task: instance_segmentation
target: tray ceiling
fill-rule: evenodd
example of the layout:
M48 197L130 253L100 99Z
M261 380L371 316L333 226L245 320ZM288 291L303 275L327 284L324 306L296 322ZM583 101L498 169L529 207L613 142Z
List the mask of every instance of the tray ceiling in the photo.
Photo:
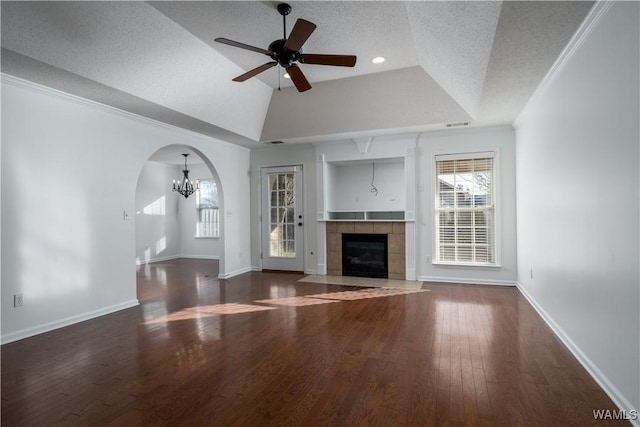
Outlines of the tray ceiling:
M288 31L300 16L318 26L303 48L306 53L356 54L359 58L355 68L300 65L314 89L299 94L277 67L241 84L230 79L269 60L267 56L213 42L216 37L224 37L263 48L282 36L282 18L276 11L277 2L2 2L2 72L237 144L255 148L263 141L319 141L359 135L374 135L440 128L448 122L468 121L475 125L499 124L512 122L585 18L593 2L364 2L360 1L290 2L294 9L287 19ZM374 56L384 56L387 62L377 65L370 62Z

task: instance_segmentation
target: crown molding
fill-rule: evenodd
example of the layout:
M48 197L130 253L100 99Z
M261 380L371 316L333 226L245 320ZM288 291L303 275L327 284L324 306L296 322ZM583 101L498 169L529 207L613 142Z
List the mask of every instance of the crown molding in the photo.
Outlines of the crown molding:
M514 128L518 128L523 114L533 102L545 92L547 88L557 77L598 24L602 18L611 8L614 1L598 0L591 9L581 25L558 57L514 121Z
M3 85L7 84L22 88L57 98L99 111L167 130L198 138L210 140L214 140L218 143L222 144L228 148L235 149L242 152L250 151L250 148L245 147L216 138L156 120L92 100L75 95L37 83L4 73L0 73L0 80Z

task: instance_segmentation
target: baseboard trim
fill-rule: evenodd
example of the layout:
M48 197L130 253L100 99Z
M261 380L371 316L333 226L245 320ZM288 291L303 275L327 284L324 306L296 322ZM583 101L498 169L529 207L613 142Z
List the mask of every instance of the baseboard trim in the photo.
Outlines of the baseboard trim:
M627 413L631 413L633 410L637 410L609 380L595 364L591 360L573 341L553 319L536 301L518 281L516 285L519 291L542 318L560 340L612 400L617 407ZM640 419L629 420L635 427L640 427Z
M317 266L317 273L315 274L322 275L327 275L327 269L325 264L323 264L319 263Z
M480 279L458 278L445 277L429 276L418 276L418 281L429 282L439 282L461 284L491 285L492 286L517 286L516 281L496 280Z
M249 266L241 269L236 270L232 272L217 275L219 279L228 279L245 273L253 271L253 267Z
M154 263L167 261L172 260L178 259L181 257L178 255L172 255L174 256L169 256L153 258L146 260L141 260L137 259L136 261L136 265L138 266L143 265Z
M219 256L213 255L192 255L182 254L177 257L178 258L194 259L213 260L219 260L220 258Z
M136 299L128 301L88 312L47 323L8 334L2 335L0 339L2 345L44 333L88 320L116 312L139 305L139 301Z
M173 260L180 259L192 259L215 260L219 260L221 257L214 255L195 255L182 254L178 255L154 258L144 261L140 260L136 260L136 266L142 265Z

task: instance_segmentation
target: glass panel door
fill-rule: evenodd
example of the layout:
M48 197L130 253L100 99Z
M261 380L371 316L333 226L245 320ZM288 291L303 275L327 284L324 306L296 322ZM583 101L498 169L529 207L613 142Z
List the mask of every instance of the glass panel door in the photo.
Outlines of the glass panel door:
M296 254L295 239L295 188L294 173L286 173L275 172L273 173L268 173L269 189L270 193L269 202L269 222L270 226L269 239L269 257L276 257L295 258Z
M302 193L302 166L288 166L286 167L263 168L261 176L262 193L262 269L304 271L303 228Z

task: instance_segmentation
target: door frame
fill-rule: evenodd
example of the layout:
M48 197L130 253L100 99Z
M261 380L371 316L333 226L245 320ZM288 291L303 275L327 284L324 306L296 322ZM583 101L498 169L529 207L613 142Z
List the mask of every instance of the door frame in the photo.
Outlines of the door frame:
M289 165L260 166L259 191L259 232L260 266L261 270L301 271L302 272L306 271L306 263L305 212L304 169L303 164L293 164ZM268 239L267 240L265 227L269 220L269 212L264 211L267 209L268 199L266 199L269 184L264 178L270 173L277 173L280 172L295 172L296 198L295 207L296 224L299 220L303 226L296 226L296 257L291 259L291 263L286 261L282 264L290 264L289 266L283 265L274 266L272 265L265 265L265 261L268 255L265 251Z

